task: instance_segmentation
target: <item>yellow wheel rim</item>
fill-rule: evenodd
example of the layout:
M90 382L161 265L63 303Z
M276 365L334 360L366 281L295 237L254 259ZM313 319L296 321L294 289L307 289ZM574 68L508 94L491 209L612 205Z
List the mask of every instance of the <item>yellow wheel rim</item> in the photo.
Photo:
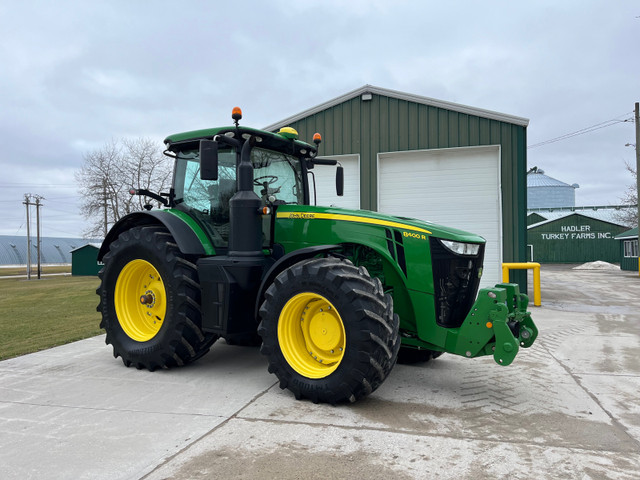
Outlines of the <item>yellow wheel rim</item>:
M161 276L152 264L144 260L136 259L126 264L118 276L115 287L115 307L117 318L124 332L133 340L143 342L150 340L159 332L165 318L166 310L166 292Z
M326 377L337 369L344 355L346 344L346 338L344 324L337 309L324 297L316 293L306 292L295 295L287 302L281 311L278 323L278 341L282 352L288 364L298 373L308 378L317 379Z

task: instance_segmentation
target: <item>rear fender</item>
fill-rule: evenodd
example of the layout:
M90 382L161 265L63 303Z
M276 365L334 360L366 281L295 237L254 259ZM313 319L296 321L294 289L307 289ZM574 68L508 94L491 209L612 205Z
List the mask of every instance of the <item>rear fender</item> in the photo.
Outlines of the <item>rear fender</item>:
M102 244L98 254L98 261L101 261L109 249L110 244L123 232L137 226L150 225L161 225L167 228L174 238L180 250L183 254L202 256L206 254L205 249L196 232L184 221L179 217L162 210L154 210L152 211L134 212L122 218L117 222L113 226L107 234Z

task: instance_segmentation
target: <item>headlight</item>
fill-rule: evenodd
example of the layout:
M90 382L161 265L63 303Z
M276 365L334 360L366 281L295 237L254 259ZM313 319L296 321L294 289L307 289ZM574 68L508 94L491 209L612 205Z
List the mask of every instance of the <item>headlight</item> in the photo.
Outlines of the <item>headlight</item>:
M474 256L478 254L480 246L479 244L465 243L446 240L440 239L440 242L449 250L454 253L459 255L463 255Z

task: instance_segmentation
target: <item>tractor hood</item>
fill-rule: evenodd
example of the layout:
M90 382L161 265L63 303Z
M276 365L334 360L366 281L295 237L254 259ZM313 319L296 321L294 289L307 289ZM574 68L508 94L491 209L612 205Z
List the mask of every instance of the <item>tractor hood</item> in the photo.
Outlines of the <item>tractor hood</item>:
M433 223L412 218L394 216L382 213L363 210L352 210L339 208L298 205L284 205L277 208L277 218L320 220L326 220L338 222L342 221L381 226L395 228L448 240L471 243L485 244L485 239L478 235L453 228L443 226Z

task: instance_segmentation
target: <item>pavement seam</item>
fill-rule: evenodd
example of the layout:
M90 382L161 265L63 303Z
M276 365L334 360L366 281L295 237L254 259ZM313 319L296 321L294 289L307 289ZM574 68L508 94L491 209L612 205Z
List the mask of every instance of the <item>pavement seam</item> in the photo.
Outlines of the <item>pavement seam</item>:
M237 411L208 431L204 433L182 448L173 454L167 457L151 470L139 478L139 480L143 480L151 475L155 472L169 463L177 457L192 447L230 422L232 419L239 418L238 416L242 411L255 402L275 386L279 382L275 382L260 393L257 394L244 405L240 407Z
M215 418L222 417L225 415L216 415L201 413L174 412L147 410L126 409L120 408L91 407L75 405L71 405L51 403L24 402L18 401L9 401L1 400L0 404L21 405L30 406L52 408L50 407L74 410L101 411L106 412L140 413L166 415L187 416L195 416L210 417Z
M637 451L640 451L640 441L633 436L629 432L621 422L617 420L615 416L600 402L597 396L592 393L589 389L585 387L578 376L572 372L570 368L554 355L555 354L542 343L542 347L546 349L551 357L555 360L576 383L594 402L607 416L613 425L624 433L637 447Z
M640 456L637 450L623 449L614 450L612 449L594 449L572 445L551 443L538 443L515 439L503 440L490 439L483 437L458 436L454 435L432 432L427 435L424 432L371 426L357 426L333 424L329 423L324 424L289 420L284 420L260 418L237 417L234 419L255 423L262 422L274 424L281 424L303 426L307 426L317 428L325 428L327 427L358 431L372 431L396 434L403 434L418 437L433 437L457 440L479 441L503 445L510 444L543 448L558 448L589 453L622 453L626 454L631 453L637 454L639 460Z

